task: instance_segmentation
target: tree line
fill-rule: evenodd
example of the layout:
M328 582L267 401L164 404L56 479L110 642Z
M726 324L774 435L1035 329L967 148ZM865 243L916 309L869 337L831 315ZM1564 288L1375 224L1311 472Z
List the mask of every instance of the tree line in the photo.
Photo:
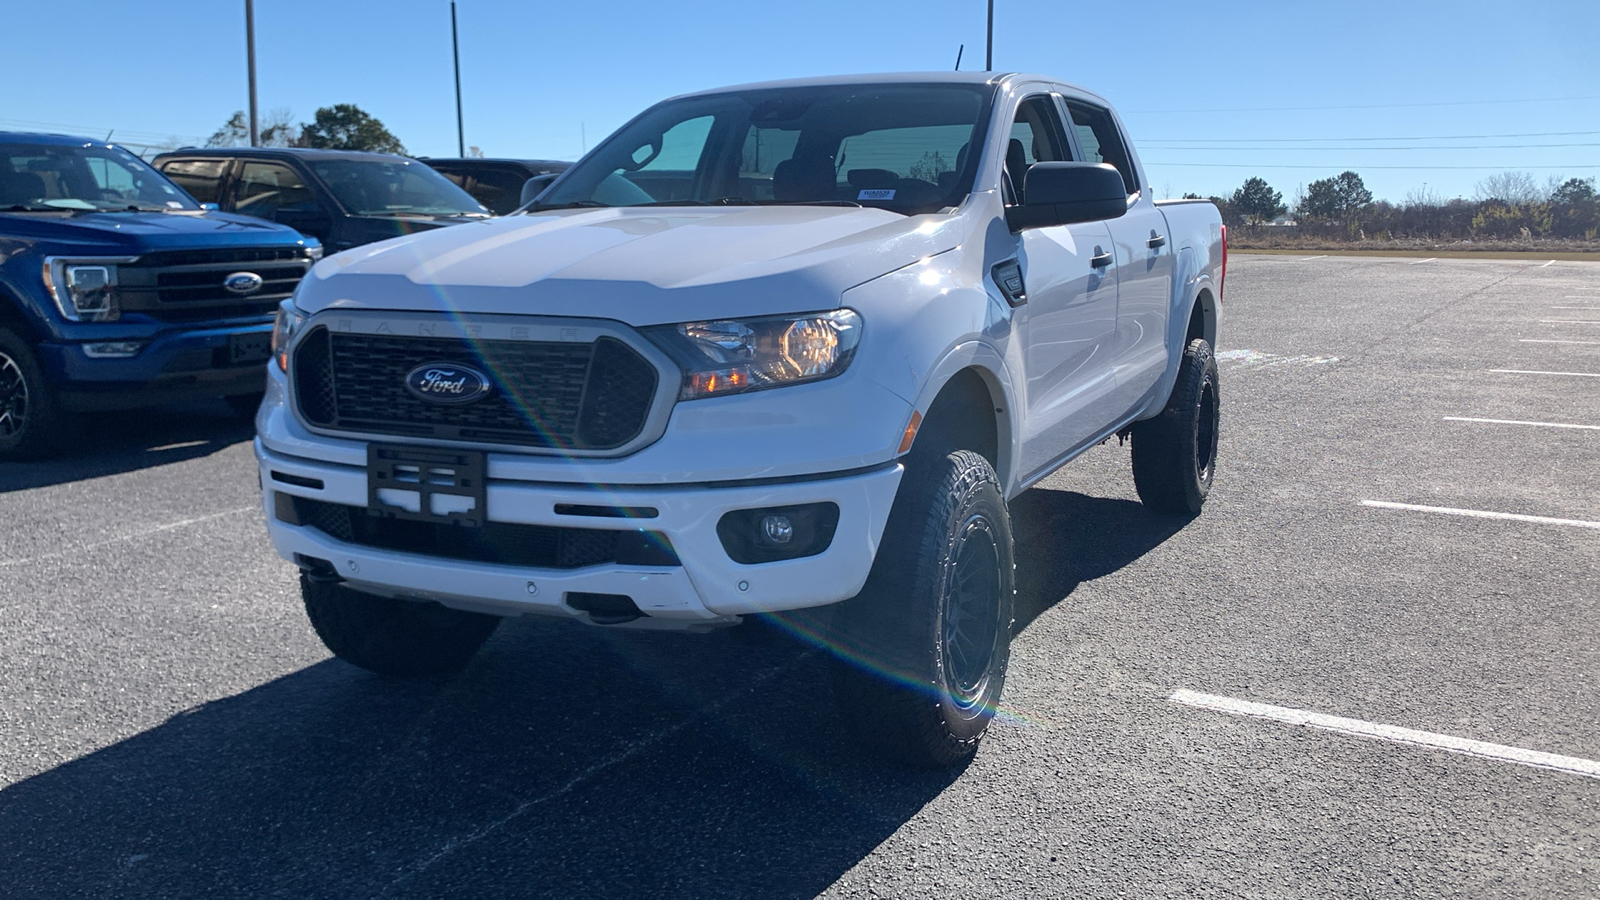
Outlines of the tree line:
M1509 171L1480 180L1473 199L1442 200L1423 191L1413 192L1402 204L1375 199L1356 172L1346 171L1336 176L1314 181L1304 187L1292 206L1262 178L1250 177L1228 197L1211 197L1230 227L1261 226L1292 213L1298 233L1328 238L1379 239L1411 238L1441 240L1557 238L1594 241L1600 234L1600 198L1594 178L1553 179L1542 187L1531 175Z
M258 135L260 145L267 147L300 147L322 149L357 150L405 155L404 145L378 119L354 104L337 104L317 109L311 122L294 123L292 114L286 109L273 110L260 125ZM224 147L249 145L249 123L243 110L237 112L206 141L206 147Z

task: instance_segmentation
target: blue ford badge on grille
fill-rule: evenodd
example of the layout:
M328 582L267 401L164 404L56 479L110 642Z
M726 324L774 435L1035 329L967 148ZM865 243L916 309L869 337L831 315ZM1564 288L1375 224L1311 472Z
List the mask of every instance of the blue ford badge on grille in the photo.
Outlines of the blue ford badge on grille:
M264 283L263 278L258 274L248 271L232 273L224 278L224 287L230 292L241 295L246 295L254 293L262 288Z
M454 363L442 362L433 362L414 367L405 377L405 387L413 395L430 403L448 405L459 405L474 402L488 395L492 389L491 380L486 374L474 368Z

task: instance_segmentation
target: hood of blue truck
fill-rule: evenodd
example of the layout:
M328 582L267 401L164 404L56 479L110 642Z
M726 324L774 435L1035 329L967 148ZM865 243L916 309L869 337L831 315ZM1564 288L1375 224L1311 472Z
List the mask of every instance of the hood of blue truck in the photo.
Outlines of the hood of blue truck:
M265 246L306 245L309 240L293 229L257 218L213 211L196 212L103 212L63 214L43 213L0 214L0 241L20 241L38 245L42 253L53 255L134 256L142 253L167 250L223 248L237 246Z
M307 313L336 308L611 318L637 325L836 308L845 290L958 245L965 227L961 216L937 215L910 217L879 209L808 206L757 206L723 208L617 208L506 216L408 236L340 253L319 263L302 283L295 302Z

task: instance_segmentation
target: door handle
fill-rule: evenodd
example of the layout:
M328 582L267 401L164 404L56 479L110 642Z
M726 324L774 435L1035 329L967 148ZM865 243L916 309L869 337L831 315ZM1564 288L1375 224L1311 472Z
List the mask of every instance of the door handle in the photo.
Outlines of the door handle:
M1093 268L1104 268L1110 265L1113 260L1112 254L1103 250L1098 246L1095 248L1096 252L1091 258L1090 263Z
M1158 249L1165 245L1166 241L1165 237L1152 230L1150 238L1147 242L1147 246L1152 249Z

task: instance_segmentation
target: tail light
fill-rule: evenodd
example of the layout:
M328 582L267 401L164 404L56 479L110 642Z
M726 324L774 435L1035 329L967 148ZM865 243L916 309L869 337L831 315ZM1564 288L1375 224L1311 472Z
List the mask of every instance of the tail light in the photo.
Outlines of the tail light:
M1221 245L1222 255L1221 270L1218 287L1218 303L1222 303L1222 295L1224 290L1227 270L1227 260L1228 256L1227 239L1227 229L1224 223L1221 227Z

